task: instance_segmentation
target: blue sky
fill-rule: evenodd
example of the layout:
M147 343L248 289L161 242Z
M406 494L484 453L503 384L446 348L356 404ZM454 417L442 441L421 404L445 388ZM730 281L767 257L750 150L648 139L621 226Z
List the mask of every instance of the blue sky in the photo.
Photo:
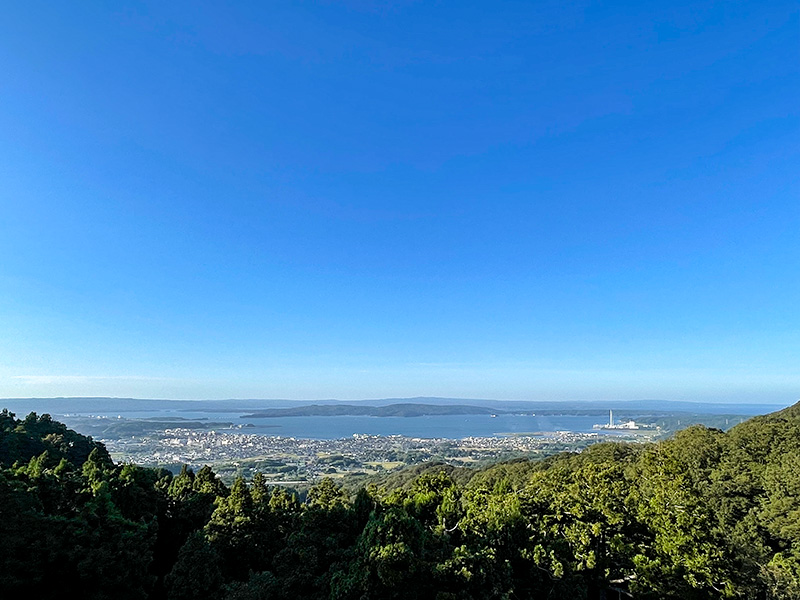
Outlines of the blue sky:
M94 395L176 398L365 398L428 395L532 400L645 398L795 402L800 394L800 10L795 2L458 2L49 3L31 1L3 7L0 33L0 397Z

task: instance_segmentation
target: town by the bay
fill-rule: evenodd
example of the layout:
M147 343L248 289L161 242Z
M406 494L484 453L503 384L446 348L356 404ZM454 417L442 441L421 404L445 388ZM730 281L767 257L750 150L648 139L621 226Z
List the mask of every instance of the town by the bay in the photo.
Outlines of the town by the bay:
M338 402L297 404L265 401L236 402L135 400L74 398L37 401L36 406L45 409L77 431L103 443L116 460L177 471L185 464L196 469L209 464L227 481L260 473L271 483L304 487L327 477L355 483L382 478L411 465L437 461L460 467L479 467L519 458L540 458L566 451L580 451L592 444L605 441L649 442L667 437L676 430L695 423L726 429L739 423L761 407L683 403L668 404L609 402L615 411L600 403L576 403L553 406L546 403L435 399L389 400L356 403ZM21 400L8 402L21 416L34 405Z

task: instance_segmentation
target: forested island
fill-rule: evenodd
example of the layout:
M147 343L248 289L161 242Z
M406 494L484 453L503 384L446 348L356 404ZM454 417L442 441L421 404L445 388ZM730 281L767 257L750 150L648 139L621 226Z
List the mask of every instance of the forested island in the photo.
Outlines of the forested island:
M666 440L643 444L608 442L538 460L515 460L480 469L458 469L442 464L419 464L378 484L347 492L328 478L306 491L268 485L260 474L225 485L211 467L171 471L113 462L104 445L44 415L0 412L0 598L22 598L275 600L458 599L618 598L695 600L716 598L793 599L800 597L800 404L772 414L751 419L725 432L701 426L688 427Z
M387 417L412 417L438 415L465 415L488 414L507 411L478 406L462 405L440 405L421 403L397 403L384 406L377 406L342 404L329 404L325 405L315 404L297 407L264 409L252 414L243 415L241 419L252 418L267 418L317 416L364 416Z

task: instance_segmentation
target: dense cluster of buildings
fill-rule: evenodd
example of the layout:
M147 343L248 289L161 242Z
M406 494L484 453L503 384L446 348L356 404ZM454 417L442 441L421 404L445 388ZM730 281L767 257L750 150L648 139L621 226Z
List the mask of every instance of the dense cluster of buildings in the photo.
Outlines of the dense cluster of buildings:
M236 465L248 464L250 470L296 477L313 478L324 474L384 469L403 464L411 464L433 459L441 459L465 464L517 455L532 454L563 446L574 446L595 441L600 437L596 433L555 432L544 435L496 437L469 437L461 439L431 438L414 438L397 435L383 436L356 434L351 437L329 440L260 435L235 432L203 431L175 428L149 436L102 440L117 459L151 466L187 464L194 466L226 463Z

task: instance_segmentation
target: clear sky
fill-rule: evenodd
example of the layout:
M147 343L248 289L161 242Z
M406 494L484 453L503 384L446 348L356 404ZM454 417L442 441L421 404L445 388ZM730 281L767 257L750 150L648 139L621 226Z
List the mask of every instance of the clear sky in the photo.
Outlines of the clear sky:
M723 2L38 2L5 3L0 14L0 397L98 395L174 398L364 398L428 395L530 400L647 398L795 402L800 394L800 7L793 1Z

